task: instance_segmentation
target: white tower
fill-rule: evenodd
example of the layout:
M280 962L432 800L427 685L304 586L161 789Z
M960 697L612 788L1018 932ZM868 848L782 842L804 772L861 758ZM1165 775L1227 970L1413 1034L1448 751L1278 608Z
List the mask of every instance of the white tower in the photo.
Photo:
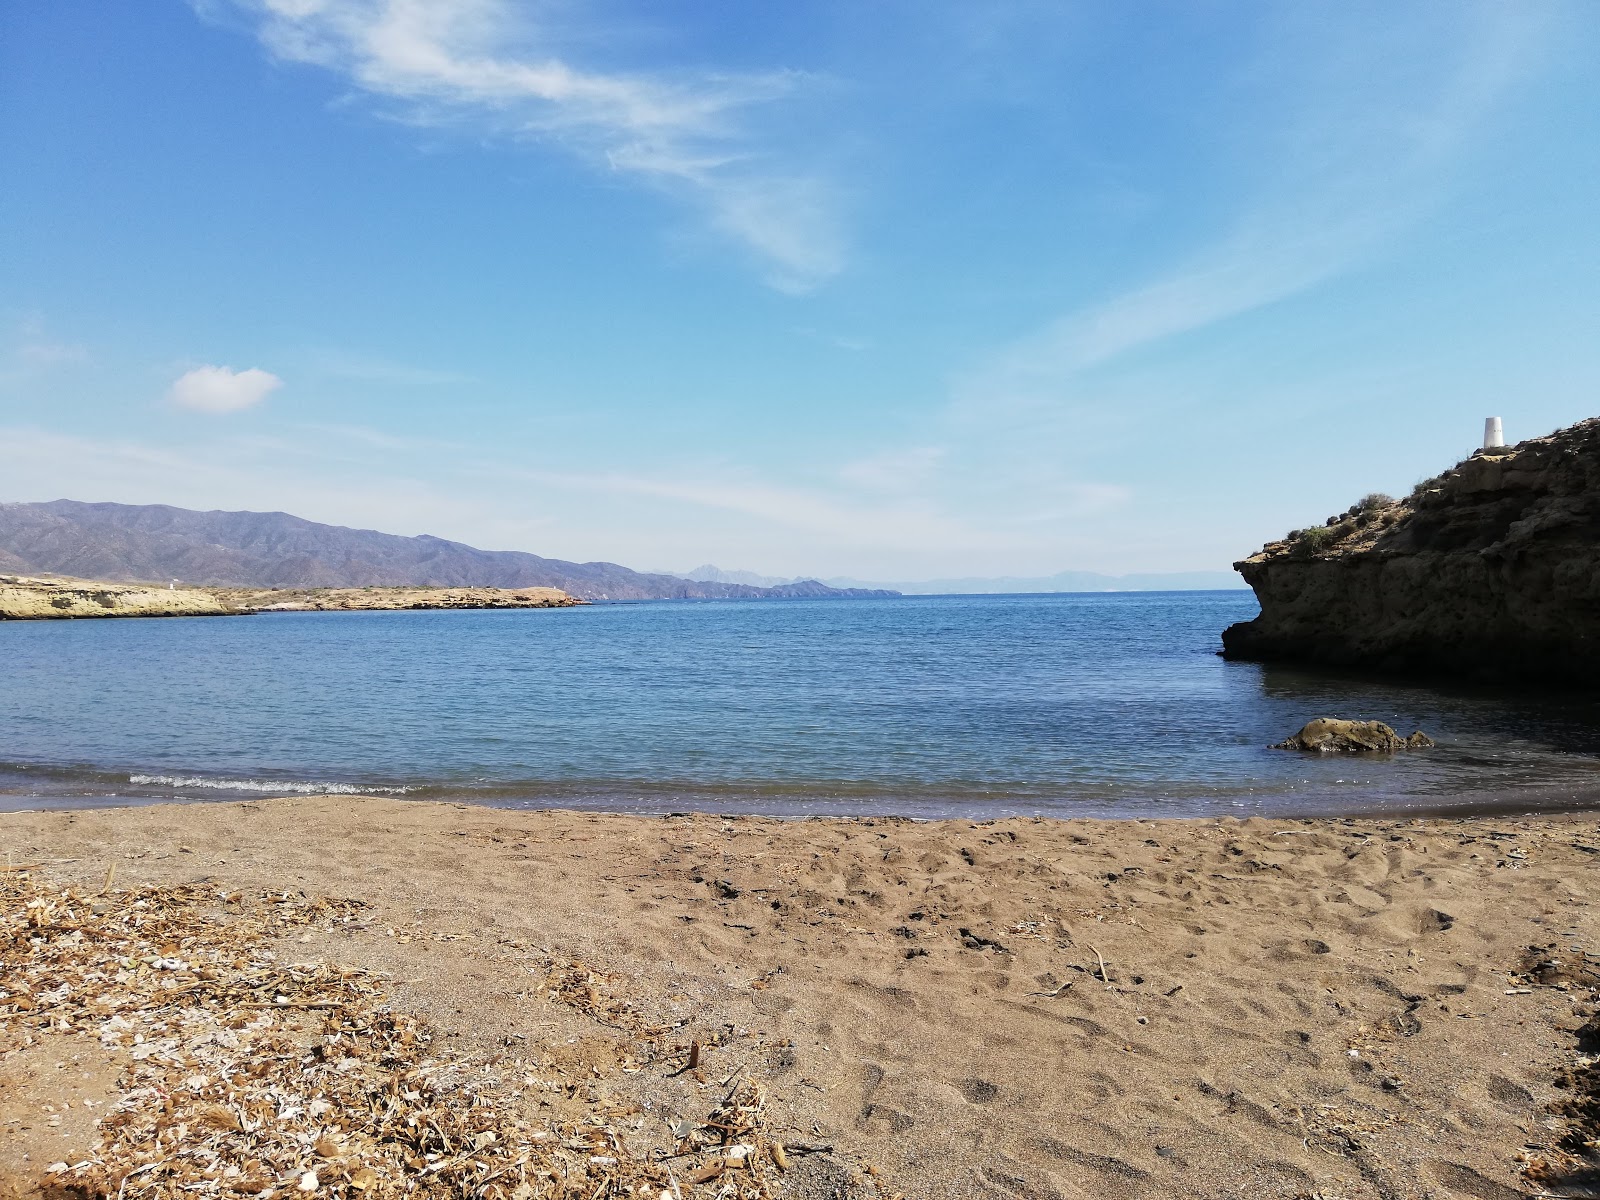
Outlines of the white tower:
M1503 431L1501 418L1497 416L1485 418L1483 448L1487 450L1504 447Z

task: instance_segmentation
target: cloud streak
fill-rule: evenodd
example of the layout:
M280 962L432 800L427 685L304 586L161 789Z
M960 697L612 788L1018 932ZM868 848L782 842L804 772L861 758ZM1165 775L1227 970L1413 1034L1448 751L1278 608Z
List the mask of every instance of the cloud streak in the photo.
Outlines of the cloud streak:
M1513 6L1485 4L1449 15L1443 27L1423 18L1408 26L1393 16L1381 23L1385 36L1370 37L1372 26L1358 21L1348 44L1326 42L1327 31L1313 19L1267 40L1281 76L1271 79L1286 114L1263 135L1257 156L1273 165L1221 237L1176 262L1162 275L1100 303L1059 317L1004 349L957 387L957 410L1029 409L1061 398L1075 376L1131 353L1278 303L1359 267L1440 204L1448 194L1454 165L1494 106L1527 68L1540 34L1540 14Z
M0 381L12 381L41 374L61 367L84 362L89 358L86 348L80 345L65 342L51 336L43 320L36 316L28 316L18 324L4 349L0 351Z
M796 292L811 290L844 268L844 251L832 189L818 176L776 166L748 128L753 111L794 94L803 77L793 72L679 75L589 69L560 58L552 48L554 33L505 0L194 0L201 12L242 12L267 50L280 60L315 65L335 72L372 97L397 104L400 118L429 126L460 122L497 135L561 142L591 163L673 195L700 210L714 229L759 258L773 287Z
M427 532L494 549L517 549L577 560L604 558L638 567L656 559L729 553L740 559L780 557L784 573L822 576L871 568L931 570L957 553L971 563L1026 563L1061 549L1059 537L1024 518L996 520L993 513L958 513L918 498L867 496L825 487L791 486L736 469L648 473L543 469L493 459L463 459L451 479L429 478L427 469L351 431L327 428L318 447L273 437L216 435L182 447L133 439L90 439L17 426L0 428L0 502L68 498L215 508L289 511L310 519L400 533ZM1116 488L1103 495L1092 488L1066 498L1065 508L1082 517L1122 502Z

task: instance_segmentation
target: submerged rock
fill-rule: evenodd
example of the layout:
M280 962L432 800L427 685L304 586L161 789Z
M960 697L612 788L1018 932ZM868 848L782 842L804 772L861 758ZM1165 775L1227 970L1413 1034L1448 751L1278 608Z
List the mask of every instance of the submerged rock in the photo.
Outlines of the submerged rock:
M1332 718L1317 718L1308 723L1296 734L1270 748L1328 753L1392 752L1397 750L1432 747L1435 743L1420 730L1403 739L1390 725L1376 721L1356 721Z

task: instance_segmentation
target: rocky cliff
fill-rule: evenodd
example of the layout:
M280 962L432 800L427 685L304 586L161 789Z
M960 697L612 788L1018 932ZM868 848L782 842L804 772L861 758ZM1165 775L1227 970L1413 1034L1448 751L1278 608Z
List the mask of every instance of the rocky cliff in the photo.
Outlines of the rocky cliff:
M1223 632L1224 656L1235 659L1304 661L1404 673L1436 673L1593 686L1600 677L1600 419L1594 419L1495 452L1481 452L1417 488L1406 500L1373 495L1319 527L1295 532L1235 565L1261 601L1261 615Z

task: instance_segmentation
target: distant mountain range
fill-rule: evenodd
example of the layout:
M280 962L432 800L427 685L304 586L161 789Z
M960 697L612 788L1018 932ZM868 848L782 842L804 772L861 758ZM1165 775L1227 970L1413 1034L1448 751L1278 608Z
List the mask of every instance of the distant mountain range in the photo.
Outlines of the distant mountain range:
M513 551L487 551L427 535L409 537L321 524L282 513L196 511L160 505L58 502L0 504L0 572L54 574L108 581L180 581L187 584L258 588L330 588L375 586L554 587L589 600L827 598L893 595L893 591L832 587L813 580L790 581L778 586L690 580L674 575L641 573L607 562L574 563Z
M1088 572L1066 571L1043 577L964 578L876 583L837 577L822 581L834 587L858 589L886 589L909 595L1196 590L1238 590L1247 587L1233 571L1212 571L1134 574L1114 576ZM725 571L708 563L680 576L685 579L709 583L734 583L758 586L781 586L794 581L742 571Z

